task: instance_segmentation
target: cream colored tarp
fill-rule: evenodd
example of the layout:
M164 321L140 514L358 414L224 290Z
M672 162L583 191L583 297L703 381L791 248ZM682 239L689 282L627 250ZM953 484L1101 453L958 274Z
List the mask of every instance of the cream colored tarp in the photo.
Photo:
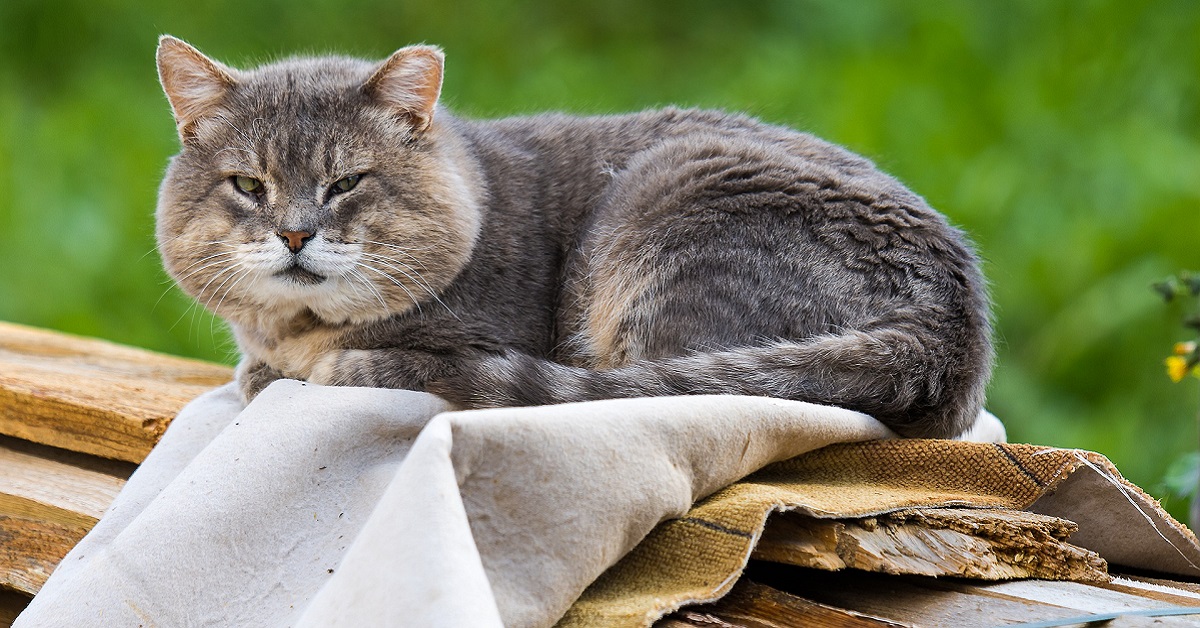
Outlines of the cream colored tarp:
M654 586L697 598L687 578L650 581L651 594L634 578L619 575L644 556L711 566L719 563L686 555L689 546L704 551L716 545L661 542L694 518L687 514L691 505L766 465L828 445L892 436L880 423L855 412L803 403L752 397L686 397L622 400L530 408L447 413L437 397L406 391L323 387L281 380L243 410L230 386L209 393L186 407L95 529L67 556L16 626L549 626L558 621L580 625L644 625L686 600L653 594ZM817 466L850 479L831 490L845 495L847 485L872 481L873 444ZM791 508L817 510L778 492L729 510L738 517L750 512L744 542L752 544L768 511ZM1035 490L1002 498L1018 506L1064 486L1086 466L1058 464L1060 472L1027 483L998 482ZM942 441L912 441L914 449L893 447L890 454L921 468L936 468ZM905 481L899 484L922 505L970 502L970 487L951 494ZM732 583L745 558L718 564L723 576L703 590L715 597ZM1185 567L1199 559L1190 534L1171 528L1183 540L1163 546L1183 557ZM1002 440L1003 428L985 413L972 436L980 440ZM1008 449L976 445L997 454L978 462L985 467L1009 458ZM789 462L766 469L752 480L790 469ZM883 499L874 507L857 504L862 512L897 507ZM962 449L968 472L976 454ZM1001 473L1028 473L1020 464ZM584 589L620 560L594 587ZM886 495L867 486L866 495Z

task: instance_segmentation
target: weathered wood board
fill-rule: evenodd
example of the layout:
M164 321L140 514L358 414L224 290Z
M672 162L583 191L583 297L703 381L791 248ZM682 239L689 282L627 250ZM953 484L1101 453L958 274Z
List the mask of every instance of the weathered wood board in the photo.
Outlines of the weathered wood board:
M106 342L0 322L0 434L71 450L125 461L140 462L150 451L177 412L192 398L233 378L229 367L160 354Z
M749 580L741 580L726 596L716 603L681 610L657 622L654 628L777 628L790 627L901 628L908 625L889 620L813 602Z
M134 465L36 445L0 436L0 575L0 586L31 595L37 592L53 570L71 548L96 524L134 469Z
M1078 617L1093 614L1200 607L1200 596L1184 589L1151 585L1118 578L1108 583L1025 580L989 583L962 579L888 575L855 570L833 572L755 561L743 579L790 595L770 598L804 613L813 603L856 615L855 621L865 619L926 628L962 628L966 626L998 626ZM790 625L772 619L785 616L784 611L759 612L742 621L727 613L722 600L713 604L686 608L670 617L672 621L686 621L686 613L713 615L726 623L680 623L659 625L763 628ZM1200 615L1153 617L1125 616L1102 625L1107 626L1200 626ZM839 618L840 623L811 621L797 625L836 626L871 625Z

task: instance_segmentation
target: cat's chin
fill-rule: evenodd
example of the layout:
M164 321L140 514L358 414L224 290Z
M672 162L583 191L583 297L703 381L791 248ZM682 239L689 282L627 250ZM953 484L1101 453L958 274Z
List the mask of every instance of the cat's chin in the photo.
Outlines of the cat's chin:
M270 329L291 324L296 317L308 314L315 316L320 323L336 325L372 323L406 311L408 305L388 302L375 292L363 288L354 281L336 273L325 275L297 266L261 274L250 279L240 299L226 300L219 315L237 324L256 329Z
M327 278L324 276L308 270L298 265L294 265L275 273L273 276L286 283L311 286L323 283Z

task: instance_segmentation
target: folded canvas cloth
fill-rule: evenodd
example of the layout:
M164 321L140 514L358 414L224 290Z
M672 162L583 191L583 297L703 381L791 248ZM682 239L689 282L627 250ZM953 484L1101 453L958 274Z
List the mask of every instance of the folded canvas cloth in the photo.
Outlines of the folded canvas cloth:
M644 625L687 600L715 598L732 584L769 511L797 507L825 516L868 513L914 505L999 503L1070 508L1113 485L1077 483L1087 495L1070 490L1081 469L1094 468L1119 479L1103 459L937 441L897 441L837 447L764 469L749 482L721 489L765 466L835 443L888 438L891 432L869 417L842 409L756 397L685 397L620 400L530 408L447 413L437 397L408 391L322 387L281 380L243 410L230 386L203 396L186 407L95 529L69 554L15 625L19 626L363 626L463 626ZM1148 522L1165 526L1166 547L1184 546L1174 564L1187 570L1200 561L1193 538L1152 505L1151 513L1116 544L1097 531L1100 544L1144 548ZM973 434L1002 438L1003 429L985 414ZM660 569L682 558L702 571ZM948 475L930 472L949 460ZM692 503L713 495L689 514Z
M584 592L558 626L642 627L684 604L715 599L732 587L764 527L769 512L792 509L817 518L855 518L910 508L958 506L1025 509L1074 521L1080 526L1069 542L1094 550L1111 563L1181 575L1200 576L1200 547L1191 531L1174 521L1155 500L1124 479L1105 457L1091 452L1034 446L927 440L892 440L836 445L767 467L698 503L686 516L663 524Z

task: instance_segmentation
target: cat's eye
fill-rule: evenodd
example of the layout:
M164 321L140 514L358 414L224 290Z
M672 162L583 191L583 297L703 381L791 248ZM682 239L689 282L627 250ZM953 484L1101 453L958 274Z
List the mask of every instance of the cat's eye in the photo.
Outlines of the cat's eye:
M330 194L337 194L347 192L353 189L358 183L363 175L359 175L354 175L348 176L337 181L330 187Z
M234 183L239 190L245 193L257 195L263 192L263 183L258 179L246 176L238 175L233 177Z

